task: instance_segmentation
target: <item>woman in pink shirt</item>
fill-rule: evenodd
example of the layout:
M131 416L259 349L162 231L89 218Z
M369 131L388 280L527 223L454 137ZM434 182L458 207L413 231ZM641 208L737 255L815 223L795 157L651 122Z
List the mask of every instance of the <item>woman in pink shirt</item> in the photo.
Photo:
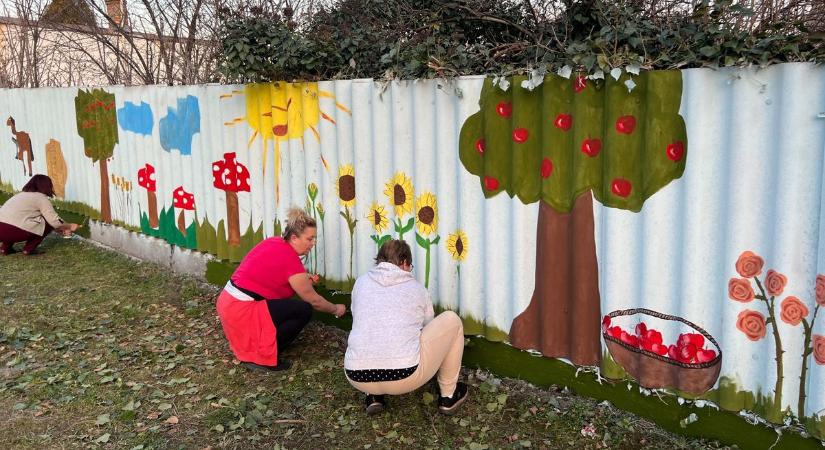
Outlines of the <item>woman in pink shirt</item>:
M300 208L293 208L289 211L283 237L268 238L257 245L246 255L219 296L217 302L217 309L225 335L234 354L247 368L259 370L284 370L290 368L291 362L278 357L278 352L290 344L309 321L313 309L341 317L346 311L345 305L331 303L315 292L312 284L317 281L317 275L312 276L307 273L301 261L301 257L307 255L315 244L317 228L315 220ZM297 293L300 300L291 298Z

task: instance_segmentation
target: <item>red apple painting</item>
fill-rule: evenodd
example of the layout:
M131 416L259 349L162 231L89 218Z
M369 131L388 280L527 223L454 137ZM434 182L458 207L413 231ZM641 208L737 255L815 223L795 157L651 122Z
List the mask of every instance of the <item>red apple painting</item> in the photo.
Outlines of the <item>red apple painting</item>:
M601 150L602 145L601 140L597 139L585 139L582 144L581 151L587 156L592 158L597 156Z
M555 127L564 131L568 131L572 126L572 116L568 114L558 114L556 118L553 123Z
M630 115L625 115L619 117L616 122L615 127L617 132L623 134L632 134L635 129L636 125L636 120L634 116Z
M527 141L529 136L529 133L527 129L523 128L518 128L513 131L513 140L518 143L523 143Z
M506 118L510 118L512 111L512 102L499 102L496 107L496 113L500 116Z

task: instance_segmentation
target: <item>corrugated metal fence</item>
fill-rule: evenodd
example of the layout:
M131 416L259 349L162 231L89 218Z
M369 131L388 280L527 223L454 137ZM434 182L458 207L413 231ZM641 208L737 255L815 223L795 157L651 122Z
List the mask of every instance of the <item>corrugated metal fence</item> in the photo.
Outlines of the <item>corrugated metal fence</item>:
M504 340L514 318L529 305L535 283L538 207L501 194L486 200L479 177L466 171L459 157L459 135L466 119L478 111L484 77L463 77L451 83L433 81L378 83L368 79L298 84L166 87L105 87L114 104L76 105L77 89L0 90L0 108L15 123L0 147L0 178L7 188L19 189L29 178L26 163L16 159L25 132L31 139L34 173L47 173L59 183L68 206L97 215L102 209L101 189L109 189L111 220L182 245L237 261L259 238L274 235L290 206L306 207L321 220L318 245L306 264L341 290L370 267L381 237L403 235L414 249L416 277L427 284L436 304L461 312L471 331ZM594 203L595 240L602 314L640 306L693 321L718 340L723 353L720 382L706 396L731 409L753 409L778 421L776 346L778 335L783 351L782 409L814 419L825 413L825 318L815 321L817 274L825 274L825 222L821 217L825 162L825 69L805 64L784 64L760 71L683 70L680 112L687 128L688 152L684 174L650 197L638 213ZM779 282L766 279L770 268L786 277L782 293L775 296L773 322L767 300L732 301L731 278L744 279L758 297L761 286L737 272L736 261L748 250L762 258L760 283ZM117 141L107 160L107 183L101 182L100 162L88 156L78 128L99 126L80 119L79 111L117 111ZM216 188L213 170L233 169L245 179L235 160L248 170L249 191ZM676 322L649 318L648 325L660 329L666 344L688 329ZM239 245L231 244L231 198L236 194ZM178 186L194 197L194 210L174 201ZM804 384L800 385L805 344L809 346ZM822 437L823 423L813 420L810 429ZM799 401L799 386L808 387L804 406ZM153 195L157 205L157 224L151 216ZM144 178L154 172L155 192ZM631 330L635 322L629 319L620 324ZM435 215L421 215L427 206Z

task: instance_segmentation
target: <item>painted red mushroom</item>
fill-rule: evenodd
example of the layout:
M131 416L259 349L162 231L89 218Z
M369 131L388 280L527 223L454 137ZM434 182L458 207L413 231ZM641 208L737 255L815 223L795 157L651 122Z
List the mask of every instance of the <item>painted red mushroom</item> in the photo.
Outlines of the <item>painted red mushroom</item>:
M147 163L144 168L138 169L138 185L146 189L147 190L148 206L148 213L149 227L155 229L159 227L156 191L156 181L155 168L151 165Z
M250 174L247 168L242 164L236 161L236 152L224 153L224 159L213 162L213 186L218 189L225 191L226 195L228 239L230 246L240 246L240 239L239 210L237 192L250 192L249 180Z
M185 238L186 235L185 216L185 211L195 211L195 204L194 195L185 191L181 185L173 191L173 205L175 208L180 210L177 221L178 228Z

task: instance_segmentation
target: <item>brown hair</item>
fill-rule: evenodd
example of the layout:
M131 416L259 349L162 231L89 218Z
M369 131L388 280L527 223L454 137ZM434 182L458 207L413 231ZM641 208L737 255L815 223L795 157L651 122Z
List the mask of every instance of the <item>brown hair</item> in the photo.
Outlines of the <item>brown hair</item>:
M411 250L407 242L403 240L393 239L384 243L379 250L375 259L376 264L383 262L388 262L399 266L404 263L412 264L412 257Z
M292 236L300 236L306 228L317 228L316 221L305 211L297 207L293 207L288 210L287 215L287 221L282 236L285 241L289 241Z
M54 192L52 180L48 176L40 174L36 174L23 186L22 191L25 192L38 192L49 197L54 197L55 193Z

